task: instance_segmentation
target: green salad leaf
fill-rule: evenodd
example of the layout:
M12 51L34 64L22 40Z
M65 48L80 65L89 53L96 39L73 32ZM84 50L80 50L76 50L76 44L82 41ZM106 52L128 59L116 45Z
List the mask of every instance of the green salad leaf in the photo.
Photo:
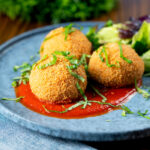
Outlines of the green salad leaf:
M150 50L149 50L143 54L142 57L143 61L144 61L145 68L145 72L149 72L150 74Z
M98 31L97 36L99 40L99 44L105 44L111 42L117 42L121 41L121 43L125 43L125 44L129 43L130 39L121 39L119 35L119 28L125 28L125 26L123 24L119 23L120 24L107 25L108 23L107 24L106 22L106 26L102 28Z
M98 41L99 41L99 38L97 36L96 27L93 27L89 28L89 30L86 35L89 40L90 41L91 41L93 48L93 50L96 50L100 45Z
M145 52L150 48L150 23L149 23L145 21L144 21L141 27L137 33L133 36L132 41L132 48L134 48L139 55L141 55Z

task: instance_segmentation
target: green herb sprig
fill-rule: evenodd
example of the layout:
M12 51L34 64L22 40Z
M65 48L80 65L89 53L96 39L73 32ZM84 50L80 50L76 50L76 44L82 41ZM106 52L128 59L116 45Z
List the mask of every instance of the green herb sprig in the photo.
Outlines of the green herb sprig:
M118 43L120 50L120 57L128 63L131 64L132 62L132 60L130 60L123 56L123 51L122 47L121 42L118 42Z
M136 113L141 116L142 116L142 117L150 120L150 117L145 115L148 113L148 110L145 110L145 112L143 114L140 110Z
M102 57L102 53L104 53L104 47L103 47L99 54L99 57L102 62L104 62L104 58Z
M84 68L87 74L88 77L88 69L87 58L90 58L91 56L92 55L83 54L81 58L79 63L85 66L84 67Z
M10 101L14 101L18 102L23 98L25 97L23 96L21 96L17 98L3 98L0 100Z
M50 62L43 65L39 65L38 68L39 69L44 69L48 67L48 66L52 66L52 65L56 64L57 60L57 59L56 55L52 54L53 56L53 60ZM42 59L41 61L43 61Z
M91 106L93 104L91 103L96 103L102 105L108 105L112 107L118 108L122 108L121 107L120 105L116 106L118 105L114 105L110 103L103 102L91 100L87 100L87 98L84 94L85 93L80 92L82 93L84 97L85 101L80 101L73 105L68 108L66 108L66 109L62 111L50 110L46 109L45 105L43 105L43 109L44 107L45 111L50 112L61 113L65 113L74 109L75 108L80 107L78 106L83 106L80 108L85 109L87 105Z
M41 59L32 65L32 70L34 68L40 63L48 58L48 55L44 55Z
M45 42L52 38L51 36L47 37L42 41Z
M145 90L142 89L138 87L136 79L135 80L135 87L138 93L141 94L142 94L143 97L147 99L150 98L150 94Z
M103 46L101 52L100 51L99 56L102 62L104 62L104 60L102 56L102 53L104 53L106 61L106 65L109 67L116 67L116 65L114 64L109 64L109 62L107 52L105 46Z
M128 114L133 114L138 115L142 117L150 120L150 116L146 116L148 112L148 110L145 110L145 112L141 112L140 110L136 111L138 112L136 113L132 111L127 107L123 105L122 107L123 111L122 112L122 116L125 117L127 113Z
M94 50L95 50L100 46L99 42L99 38L97 37L96 28L98 27L90 27L88 32L87 32L86 36L91 43L92 43L93 49Z
M73 105L68 108L67 108L63 111L49 110L44 106L46 105L43 105L43 109L44 108L46 112L50 112L61 113L65 113L74 109L85 104L85 101L81 101L77 102L77 103ZM82 108L83 108L83 107L82 106Z
M71 70L70 66L67 66L69 73L76 78L82 81L83 82L86 80L81 76Z
M102 101L102 102L106 102L107 100L107 99L104 95L100 93L98 89L96 89L91 83L90 86L94 91L96 93L103 98Z
M128 114L134 114L134 112L130 110L127 106L124 105L122 106L121 107L123 111L122 112L122 116L125 117L127 113Z
M73 25L74 24L70 24L64 27L65 30L64 31L65 36L65 40L67 40L68 35L75 31L76 29L72 27Z
M22 65L18 66L14 66L14 68L13 68L15 72L19 70L21 72L21 76L20 76L13 78L12 86L15 87L21 84L21 83L25 84L29 81L29 77L32 67L33 66L28 63L23 63Z

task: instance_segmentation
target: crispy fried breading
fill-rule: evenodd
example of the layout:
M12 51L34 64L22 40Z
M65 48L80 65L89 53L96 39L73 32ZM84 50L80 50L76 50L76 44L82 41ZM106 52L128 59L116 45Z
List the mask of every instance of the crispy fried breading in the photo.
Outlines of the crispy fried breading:
M104 62L102 62L99 56L100 51L101 53L102 47L101 47L96 51L93 53L89 63L89 72L92 78L94 79L105 86L110 87L117 87L115 88L127 86L135 83L135 79L137 80L141 79L144 71L144 63L142 60L135 51L135 50L130 47L130 46L123 44L122 45L123 52L123 56L130 60L132 60L133 63L130 64L124 60L120 57L120 49L118 44L116 43L110 43L105 46L108 56L108 60L110 64L114 64L117 66L115 67L108 67L106 64L106 59L104 54L103 52L101 56L104 58Z
M46 54L50 55L52 53L55 51L68 51L72 53L70 54L77 56L75 57L79 58L83 55L81 54L90 54L91 52L92 45L91 43L82 32L77 29L73 28L76 30L68 35L66 41L65 38L64 30L66 30L62 27L59 28L57 28L48 33L48 34L43 42L41 46L41 51L40 55L43 56Z
M57 63L44 69L38 69L38 66L41 65L46 64L52 61L53 57L51 55L49 58L41 62L34 67L33 68L31 72L29 81L32 92L42 101L58 104L63 103L67 103L72 102L72 101L80 96L80 94L77 88L76 89L76 84L78 80L73 76L70 74L66 66L71 64L69 62L69 61L62 56L57 56ZM83 91L85 91L87 84L87 79L85 71L83 66L80 66L76 69L72 70L72 71L85 78L85 82L81 82L79 79L79 84Z

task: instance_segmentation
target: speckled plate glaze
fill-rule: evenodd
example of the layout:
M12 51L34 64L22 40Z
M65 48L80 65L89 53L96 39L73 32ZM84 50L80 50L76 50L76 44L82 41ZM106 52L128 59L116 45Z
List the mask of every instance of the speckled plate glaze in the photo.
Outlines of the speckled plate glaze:
M121 110L117 110L107 114L101 116L93 117L82 119L69 119L71 120L53 118L41 115L30 110L25 107L19 103L12 102L0 101L0 113L9 119L25 127L39 132L57 137L86 141L110 141L119 140L134 139L149 136L150 134L150 120L134 115L128 115L125 117L121 117ZM48 26L27 32L14 38L11 40L0 46L0 98L5 97L15 97L14 89L11 86L12 78L16 76L16 73L13 72L13 66L22 64L24 62L29 61L30 57L36 53L39 49L42 41L45 35L51 30L57 27L67 25L65 24L58 24L56 25ZM133 111L141 110L145 110L150 108L150 101L146 101L141 95L137 94L125 105L130 107ZM83 32L86 33L89 27L97 25L100 29L104 23L100 22L79 22L76 24L83 26L84 28ZM150 86L150 78L142 78L145 85ZM110 119L110 122L105 121Z

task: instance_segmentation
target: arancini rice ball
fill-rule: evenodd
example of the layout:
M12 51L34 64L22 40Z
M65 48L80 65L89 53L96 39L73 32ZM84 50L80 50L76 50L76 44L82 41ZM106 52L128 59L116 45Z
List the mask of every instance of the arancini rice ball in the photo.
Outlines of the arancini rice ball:
M38 63L33 68L30 75L29 81L32 92L38 97L41 101L46 102L53 104L58 104L69 103L73 101L80 96L80 92L78 90L76 86L76 83L79 82L79 84L82 90L85 91L87 84L87 79L84 67L83 66L79 66L77 69L71 70L81 76L86 80L83 82L79 80L70 74L68 70L67 65L70 65L70 62L62 56L57 56L57 60L56 64L47 67L43 69L40 69L37 67L48 63L52 61L54 57L50 56L49 58L43 61Z
M97 81L101 84L107 87L114 87L116 88L123 87L134 84L136 79L137 81L141 79L144 72L144 63L142 60L135 51L135 50L130 47L130 46L123 44L121 44L122 49L123 53L123 56L127 58L129 60L133 62L129 63L122 58L120 56L120 47L118 43L109 43L104 46L105 47L102 46L96 51L93 53L90 59L89 64L89 68L88 70L90 75L93 79ZM106 57L108 56L108 60L109 64L114 65L116 66L108 67ZM104 47L107 54L107 56L106 56L104 52L100 53ZM103 61L99 58L101 58L105 61Z
M70 55L74 55L78 58L79 58L83 55L81 54L91 54L92 45L90 41L87 38L82 32L75 28L72 28L75 30L69 34L68 35L66 40L65 37L65 33L64 35L65 28L63 27L59 27L61 28L57 28L49 32L42 44L40 50L41 48L40 56L41 54L41 57L45 55L45 54L49 55L53 53L55 51L68 51L72 54Z

